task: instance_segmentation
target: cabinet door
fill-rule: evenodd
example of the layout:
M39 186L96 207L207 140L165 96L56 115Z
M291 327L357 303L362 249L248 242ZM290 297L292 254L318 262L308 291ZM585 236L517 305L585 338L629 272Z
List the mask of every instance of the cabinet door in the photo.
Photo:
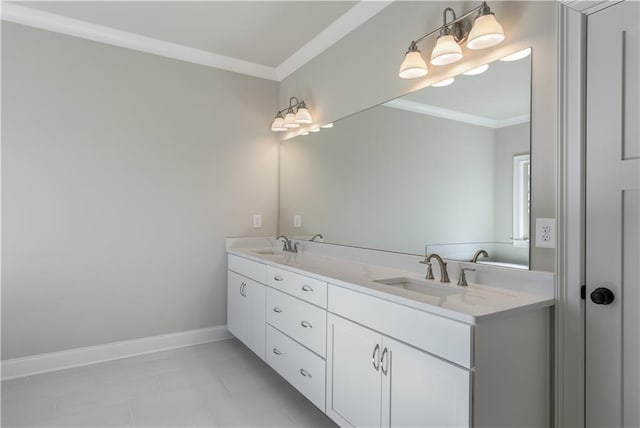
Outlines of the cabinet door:
M464 369L392 339L383 336L383 350L381 356L381 370L383 374L382 425L394 427L466 427L470 425L470 372Z
M242 342L245 343L247 339L248 321L248 313L244 295L246 286L248 280L232 271L228 271L227 309L227 329L237 338Z
M243 293L246 297L247 332L246 345L262 359L265 360L265 348L266 322L265 318L266 292L266 287L261 284L251 280L246 280L246 286Z
M379 427L381 419L381 377L379 365L379 360L381 344L381 335L368 329L334 315L329 314L329 331L327 391L327 414L341 425L359 427Z

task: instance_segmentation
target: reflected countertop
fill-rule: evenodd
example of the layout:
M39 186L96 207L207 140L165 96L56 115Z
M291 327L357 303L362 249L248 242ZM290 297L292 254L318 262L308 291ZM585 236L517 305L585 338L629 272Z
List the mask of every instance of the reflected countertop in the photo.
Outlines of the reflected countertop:
M555 301L551 297L470 282L467 287L456 286L456 279L452 275L451 283L441 284L438 279L425 282L439 288L448 287L455 287L455 293L442 296L431 295L379 283L375 280L394 278L407 278L424 281L423 276L411 271L360 262L307 252L295 253L272 252L266 249L246 248L228 249L229 253L265 264L284 268L290 271L305 275L342 287L435 314L467 323L474 324L482 319L508 316L515 313L553 306Z

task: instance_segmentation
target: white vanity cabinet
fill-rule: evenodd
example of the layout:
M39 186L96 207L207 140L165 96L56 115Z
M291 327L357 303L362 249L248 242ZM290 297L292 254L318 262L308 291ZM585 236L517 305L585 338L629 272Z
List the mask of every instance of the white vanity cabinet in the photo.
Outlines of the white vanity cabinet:
M328 323L329 327L328 366L332 371L328 377L327 388L327 414L343 426L368 427L433 426L443 427L456 426L469 426L470 404L470 370L459 367L338 316L330 314Z
M262 269L266 273L266 266L262 264L230 255L227 288L227 329L261 358L265 360L265 313L266 291L265 286L255 280L241 274L250 275L256 278L264 277L265 273L260 274Z

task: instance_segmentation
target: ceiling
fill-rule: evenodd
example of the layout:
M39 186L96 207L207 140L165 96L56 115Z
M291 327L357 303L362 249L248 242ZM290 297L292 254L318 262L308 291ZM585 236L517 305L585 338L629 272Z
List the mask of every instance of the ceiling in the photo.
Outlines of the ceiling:
M2 19L9 21L116 45L275 80L281 80L383 9L390 1L264 1L55 1L3 2Z

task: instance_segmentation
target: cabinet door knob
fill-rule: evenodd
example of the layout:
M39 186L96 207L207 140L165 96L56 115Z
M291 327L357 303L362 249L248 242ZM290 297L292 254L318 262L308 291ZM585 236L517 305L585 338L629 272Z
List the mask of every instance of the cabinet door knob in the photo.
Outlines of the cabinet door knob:
M379 371L380 365L379 359L378 358L380 347L379 343L375 345L372 356L372 362L373 366L376 371Z
M388 349L386 348L385 347L381 355L380 361L380 365L382 366L381 370L384 375L387 375L388 373L389 358L384 359L386 358L384 357L388 355Z
M306 285L306 284L302 286L302 290L306 292L312 291L310 292L313 292L314 291L312 287L308 285Z
M300 369L300 374L305 377L312 378L312 377L306 370L302 369Z
M273 311L277 313L281 313L282 311L282 309L278 307L274 307L273 310Z
M302 327L307 328L312 328L312 325L308 322L306 321L302 321L301 324Z
M273 348L273 353L277 355L281 355L282 353L281 351L276 348Z
M599 305L609 305L614 301L615 297L613 293L610 289L603 287L599 287L594 290L590 295L592 302Z
M281 276L277 275L275 277L274 275L274 280L277 281L281 281L284 279Z

